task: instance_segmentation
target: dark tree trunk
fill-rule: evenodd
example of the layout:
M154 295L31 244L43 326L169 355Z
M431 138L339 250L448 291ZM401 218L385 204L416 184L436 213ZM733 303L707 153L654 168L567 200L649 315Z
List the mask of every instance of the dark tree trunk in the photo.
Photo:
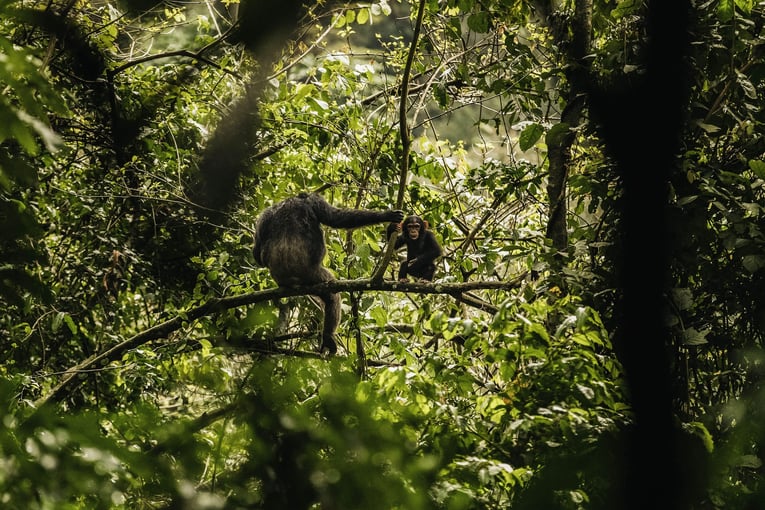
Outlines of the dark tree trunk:
M576 3L575 14L571 24L561 22L553 17L552 7L548 5L543 11L559 46L566 48L567 71L566 75L568 88L566 92L566 106L561 116L561 130L552 130L547 139L549 163L549 173L547 190L548 196L549 214L546 235L552 242L553 248L558 252L565 252L568 247L567 224L566 184L571 162L571 150L576 138L576 129L581 121L589 67L586 57L590 51L592 24L592 0L581 0Z

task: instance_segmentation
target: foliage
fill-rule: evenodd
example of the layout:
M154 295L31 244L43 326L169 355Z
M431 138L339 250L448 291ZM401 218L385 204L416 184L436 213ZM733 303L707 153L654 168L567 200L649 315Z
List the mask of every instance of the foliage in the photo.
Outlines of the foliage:
M0 230L5 234L0 248L0 306L23 306L24 293L31 292L38 297L49 297L49 290L26 264L46 263L34 243L42 234L34 206L28 202L36 202L24 191L37 185L38 175L36 164L49 165L50 161L41 151L58 149L61 140L49 124L49 114L66 115L66 106L56 94L39 69L41 62L34 53L24 48L15 46L9 37L0 33L0 50L3 56L3 64L0 68L0 82L4 90L0 103L0 116L3 120L0 130ZM8 16L11 12L8 6L0 7L0 16Z
M613 508L622 446L634 422L629 389L610 340L617 321L621 184L593 118L573 127L560 120L567 107L571 2L428 1L408 99L398 96L417 3L320 4L307 9L291 34L236 32L237 2L147 6L142 2L24 0L0 5L0 306L0 377L0 501L6 508ZM750 508L762 498L762 364L764 247L764 196L762 6L738 0L694 6L691 100L668 198L673 236L665 304L680 449L699 480L687 502L695 508ZM309 296L219 310L191 320L185 313L214 298L244 295L274 286L266 269L255 267L250 251L252 223L259 210L301 190L317 190L336 206L386 209L395 203L401 169L400 102L413 138L404 208L426 218L445 249L434 284L520 279L514 290L475 290L458 295L368 291L345 293L340 356L324 360L313 353L321 315ZM605 88L636 82L646 71L644 5L626 2L593 2L591 86ZM371 276L385 247L384 225L347 232L327 229L328 265L343 280ZM545 234L550 145L573 130L575 137L567 182L569 249L557 254ZM179 330L134 345L108 364L95 363L68 383L64 372L176 316L184 322ZM211 181L230 194L218 211L203 199ZM271 35L283 42L276 57L256 46ZM37 407L64 380L61 400Z

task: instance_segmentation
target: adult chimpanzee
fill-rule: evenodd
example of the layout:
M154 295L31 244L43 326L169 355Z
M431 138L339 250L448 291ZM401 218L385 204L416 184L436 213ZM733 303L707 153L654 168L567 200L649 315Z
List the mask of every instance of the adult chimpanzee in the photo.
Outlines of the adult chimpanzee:
M307 285L335 280L334 275L321 264L327 252L321 224L331 227L348 229L389 221L400 222L405 214L399 210L382 211L343 209L332 206L317 194L301 193L295 197L289 198L266 209L257 219L253 254L257 264L268 268L272 276L279 286L290 286ZM339 323L341 311L339 293L327 293L317 296L323 301L324 321L320 352L336 353L337 349L334 334Z
M434 261L442 255L442 249L432 231L430 231L428 223L415 214L406 218L403 223L389 225L387 231L388 239L394 230L400 233L395 242L396 249L406 245L407 249L407 260L401 264L399 272L399 280L406 281L408 275L429 281L433 279L436 267Z

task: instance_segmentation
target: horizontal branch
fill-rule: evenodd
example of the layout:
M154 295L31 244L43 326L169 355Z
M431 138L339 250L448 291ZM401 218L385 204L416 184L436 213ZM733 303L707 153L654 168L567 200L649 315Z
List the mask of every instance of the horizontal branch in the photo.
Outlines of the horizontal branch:
M457 283L380 281L374 282L368 279L346 280L339 280L308 286L274 288L241 295L221 298L213 298L201 305L180 313L175 317L142 332L119 343L100 353L92 355L75 366L63 372L61 381L47 394L35 401L35 407L39 408L49 402L60 400L66 392L77 386L86 372L102 367L121 358L125 352L154 340L167 337L171 333L180 329L192 321L230 309L270 300L301 295L313 295L331 292L382 291L387 292L409 292L421 294L447 294L459 299L464 292L483 289L490 290L510 290L519 286L527 274L525 272L511 281L481 281Z
M114 68L109 71L109 76L113 77L131 67L155 60L176 57L185 57L190 59L199 61L214 67L238 79L243 78L240 74L234 71L227 69L210 59L202 55L204 49L197 52L186 50L179 50L169 51L159 54L154 54L134 59Z

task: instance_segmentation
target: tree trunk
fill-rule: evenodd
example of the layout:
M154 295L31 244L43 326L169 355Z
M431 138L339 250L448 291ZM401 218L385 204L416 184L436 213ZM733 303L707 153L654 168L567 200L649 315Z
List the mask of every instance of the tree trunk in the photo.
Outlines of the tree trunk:
M548 136L549 177L547 186L549 213L546 235L552 242L553 248L559 253L567 251L568 246L567 225L566 184L571 162L571 149L576 138L575 134L582 115L589 65L585 57L588 55L591 43L592 19L592 0L577 0L573 22L569 26L551 17L552 9L549 5L544 11L558 45L567 49L566 56L568 63L566 74L568 89L566 93L566 106L561 116L562 131L551 131L559 136Z

